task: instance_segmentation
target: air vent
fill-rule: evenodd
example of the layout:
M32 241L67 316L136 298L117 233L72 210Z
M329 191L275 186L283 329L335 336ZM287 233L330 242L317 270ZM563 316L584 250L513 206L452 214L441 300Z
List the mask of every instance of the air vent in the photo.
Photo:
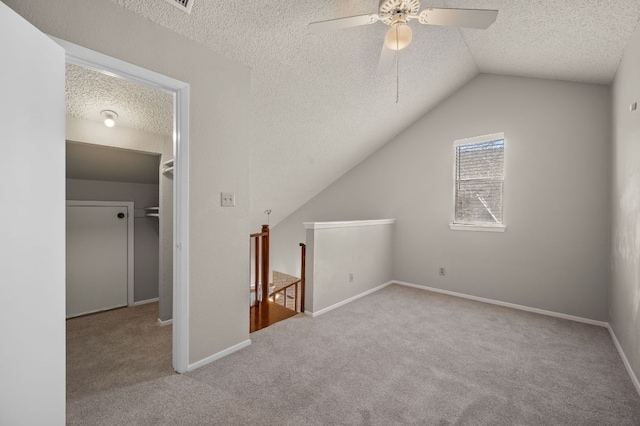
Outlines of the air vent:
M167 2L180 9L186 12L186 13L190 13L191 12L191 8L194 1L195 0L166 0Z

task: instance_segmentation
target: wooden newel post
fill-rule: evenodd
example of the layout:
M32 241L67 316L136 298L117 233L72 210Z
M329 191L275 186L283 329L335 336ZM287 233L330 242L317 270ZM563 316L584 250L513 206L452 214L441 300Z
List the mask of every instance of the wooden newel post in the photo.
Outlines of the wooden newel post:
M262 288L262 302L267 302L269 297L269 225L262 225L262 233L264 234L262 238L262 280L261 284Z
M259 297L260 291L260 279L261 275L260 270L260 237L254 237L255 243L254 245L255 249L254 257L255 265L254 264L255 269L254 274L255 274L254 289L254 305L257 305L260 301Z
M305 287L306 265L306 246L304 243L300 243L301 251L301 290L300 303L301 307L300 308L300 312L305 313Z

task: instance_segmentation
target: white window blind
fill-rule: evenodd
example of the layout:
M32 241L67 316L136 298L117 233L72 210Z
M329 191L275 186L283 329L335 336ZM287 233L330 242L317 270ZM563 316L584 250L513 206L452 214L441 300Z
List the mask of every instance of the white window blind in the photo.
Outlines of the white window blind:
M504 143L504 135L498 134L484 138L477 138L474 142L466 143L460 141L455 143L455 195L454 224L503 224L503 218Z

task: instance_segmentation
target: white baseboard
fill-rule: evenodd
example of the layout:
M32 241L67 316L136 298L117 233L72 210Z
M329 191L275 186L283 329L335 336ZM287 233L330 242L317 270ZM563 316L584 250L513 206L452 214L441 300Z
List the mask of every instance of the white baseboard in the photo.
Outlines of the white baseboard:
M126 307L129 305L118 305L120 306L116 306L107 308L103 308L96 310L83 312L81 313L74 314L70 316L66 316L66 319L70 319L74 318L91 314L95 314L97 313L109 311L115 309Z
M252 340L248 339L242 342L210 356L194 363L188 365L187 371L192 371L219 359L231 354L232 353L251 345L251 341Z
M173 319L171 319L163 321L162 320L158 318L158 322L160 326L165 326L172 325L173 321Z
M133 306L137 306L151 303L158 302L159 300L159 298L151 298L153 299L148 299L134 302Z
M495 305L521 310L564 319L603 327L607 328L609 323L581 317L535 308L522 305L485 298L465 294L426 286L399 281L395 281L391 282L394 283L405 286L443 294L472 300Z
M391 284L396 281L390 281L388 282L359 294L349 298L330 306L314 312L309 311L305 310L305 314L312 317L316 317L330 311L370 294L380 290Z
M640 395L640 383L631 366L610 324L609 323L607 327L614 343L616 348L622 359L626 369L638 394Z

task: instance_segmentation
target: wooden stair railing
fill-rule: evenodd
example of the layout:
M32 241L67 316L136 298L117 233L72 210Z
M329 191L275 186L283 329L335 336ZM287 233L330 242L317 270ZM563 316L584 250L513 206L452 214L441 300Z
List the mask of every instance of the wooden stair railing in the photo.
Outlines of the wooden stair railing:
M267 296L269 293L269 240L270 236L269 225L263 225L260 233L251 234L250 237L255 239L255 284L254 291L256 304L267 300Z
M294 310L297 312L305 312L305 282L306 246L304 243L300 243L301 251L301 278L282 287L275 289L269 296L271 300L277 303L277 294L282 293L283 306L287 308L288 296L287 291L292 287L294 287Z
M283 301L282 305L288 309L287 303L290 291L294 291L294 302L293 310L297 312L304 312L305 306L305 280L306 246L304 243L300 243L301 251L301 278L291 282L287 282L282 286L276 288L270 293L269 278L269 254L270 234L269 225L263 225L261 232L249 235L254 241L254 286L253 290L255 297L252 306L261 304L268 301L277 302L281 294ZM269 304L265 304L266 309Z

